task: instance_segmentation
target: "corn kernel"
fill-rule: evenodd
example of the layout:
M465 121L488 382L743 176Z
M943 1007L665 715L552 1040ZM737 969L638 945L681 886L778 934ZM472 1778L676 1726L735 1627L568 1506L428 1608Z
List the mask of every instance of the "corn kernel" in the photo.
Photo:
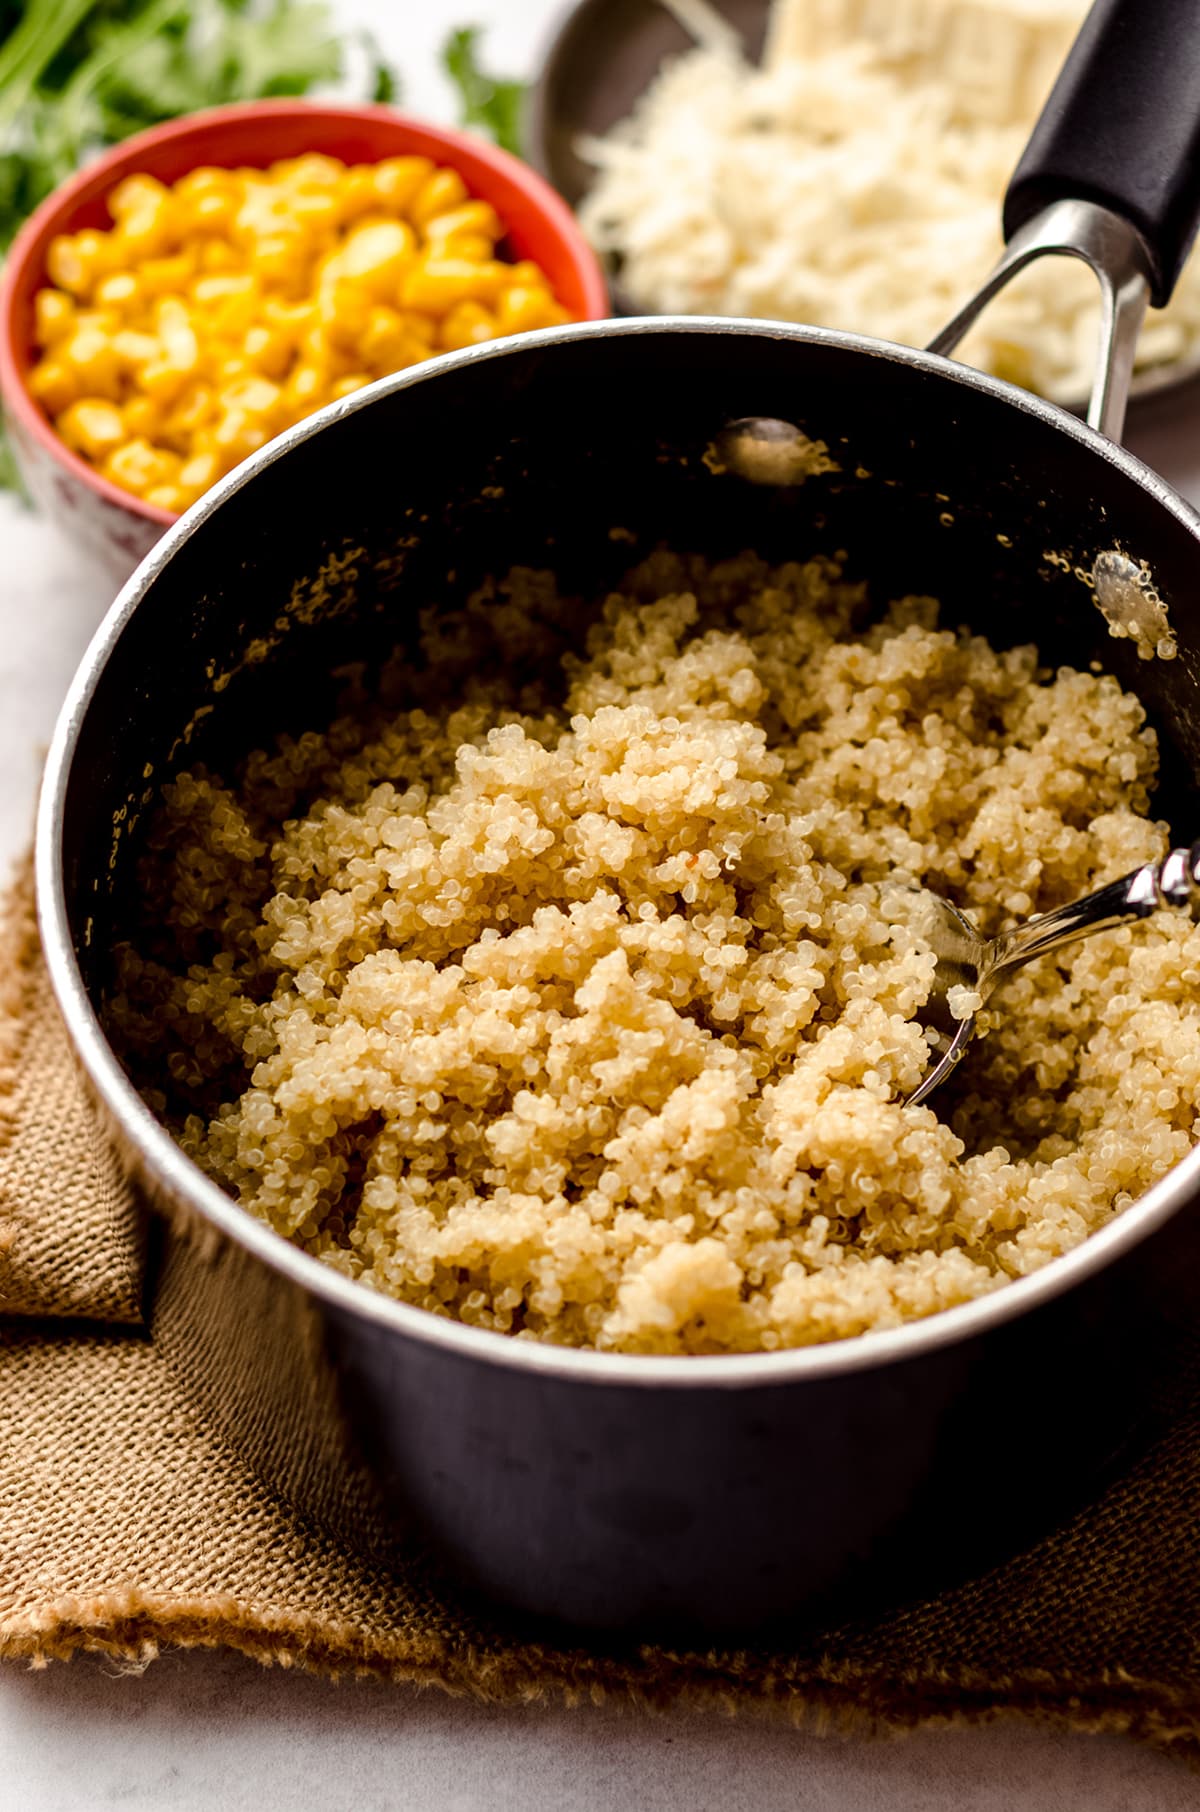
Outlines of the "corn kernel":
M73 236L61 235L52 240L47 252L47 272L53 284L80 299L88 297L94 285L106 272L107 248L99 232L85 231Z
M119 254L123 257L151 258L170 250L171 232L171 214L166 203L156 198L125 214L115 230L115 237Z
M410 337L428 350L432 349L437 331L437 323L428 315L415 311L406 311L402 316L406 330Z
M149 174L139 173L125 178L108 195L108 209L113 220L121 224L132 214L136 214L146 209L162 207L167 201L169 192L165 185Z
M249 329L243 341L243 352L247 362L255 367L267 377L277 380L285 375L293 355L293 347L289 338L280 330L261 325Z
M120 316L112 310L93 307L79 310L76 316L75 325L77 330L82 329L110 336L120 329L121 321Z
M282 394L279 386L262 377L250 376L222 389L220 400L225 407L242 411L251 416L266 416L271 414L279 404Z
M302 415L322 406L328 398L328 374L324 369L312 364L301 364L294 370L285 387L285 399Z
M55 418L82 394L78 375L57 359L42 359L30 375L29 388L34 397L43 404L48 414Z
M101 279L95 290L95 300L104 309L127 310L139 297L139 280L130 272L116 272Z
M316 313L312 301L290 302L277 295L269 294L264 297L262 305L262 319L266 326L293 352L307 332L316 324Z
M377 306L371 309L363 331L359 338L359 349L367 363L379 372L396 369L411 361L409 350L413 342L404 320L395 310L382 306Z
M433 161L421 156L406 156L383 160L375 166L372 175L372 187L376 200L388 213L399 214L406 212L409 203L425 184L434 171Z
M443 318L438 335L438 345L445 350L455 350L496 338L500 332L496 316L477 302L467 300L454 308Z
M236 196L211 192L197 195L186 203L186 218L193 230L207 235L228 232L236 218L239 204Z
M297 288L304 281L305 269L304 247L296 236L276 233L263 237L254 248L254 267L263 283L288 290Z
M340 159L321 153L305 153L293 159L279 161L273 167L273 174L290 188L299 191L335 191L343 184L348 169Z
M200 359L198 342L187 307L177 298L168 297L160 300L155 311L155 325L167 359L174 365L188 372L194 370Z
M552 324L554 302L544 288L534 288L522 285L513 285L500 296L497 306L498 329L501 334L508 335L529 331Z
M223 304L228 298L243 296L252 292L254 285L254 278L243 271L235 273L204 275L196 279L191 288L192 299L202 308Z
M371 312L371 296L364 288L349 282L326 282L319 293L316 310L317 323L332 347L347 350L354 346L365 331Z
M94 461L109 455L127 439L127 432L120 410L112 403L101 398L85 397L72 404L55 419L55 428L67 445Z
M328 253L320 257L318 270L323 268L327 258L335 258L350 236L359 230L377 226L390 226L396 223L396 217L376 206L353 223L349 223L349 231L338 240L332 241ZM402 222L407 231L416 231Z
M228 410L216 426L213 436L215 448L225 453L236 463L258 450L264 445L269 437L268 430L241 409Z
M76 372L84 394L115 399L118 393L121 365L110 336L94 326L80 325L69 338L60 343L63 363Z
M189 450L191 440L196 430L212 418L214 407L214 393L210 385L194 384L181 395L162 425L162 437L182 452Z
M156 336L131 329L123 329L111 336L111 345L125 371L134 371L158 358L162 349Z
M299 223L308 235L323 235L328 231L335 229L342 215L337 197L331 193L302 191L292 195L289 202L289 213L294 220Z
M381 376L405 369L414 364L421 363L432 355L434 349L430 343L409 336L405 343L396 348L391 359L385 364L377 365L376 372Z
M359 166L348 169L338 192L341 222L350 223L381 206L381 198L376 187L378 166Z
M288 206L288 199L282 192L271 185L260 181L254 181L247 184L233 224L233 237L252 250L256 241L265 236L298 237Z
M135 438L116 450L101 467L102 471L116 483L141 495L158 485L176 481L181 462L177 456L155 446L147 439Z
M186 292L196 269L196 259L193 251L185 250L169 256L147 260L140 266L139 279L144 296L151 297L171 294L180 295ZM97 301L102 299L97 289Z
M75 306L70 297L58 290L47 288L38 292L35 299L35 337L38 344L43 347L51 346L71 332L75 321Z
M224 239L215 239L200 247L198 262L198 269L207 274L226 274L240 270L242 265L242 254L239 249Z
M490 300L504 276L497 277L494 272L504 273L506 267L478 264L471 261L428 257L418 262L404 279L401 289L403 307L440 317L461 302L469 300Z
M198 494L209 488L222 473L223 468L217 454L209 452L195 455L184 462L178 474L178 483L188 491Z
M369 374L360 372L350 374L335 381L331 388L331 397L338 400L368 385L372 380Z
M122 415L128 437L132 439L142 438L153 439L159 432L162 420L162 412L158 402L146 395L137 395L123 406Z
M145 500L148 504L174 514L182 513L191 500L182 487L177 484L163 484L152 487L144 493Z
M239 196L244 182L240 174L225 167L200 165L186 173L173 184L173 192L176 197L191 200L201 195L213 193Z
M490 247L504 235L503 225L491 204L480 200L473 200L424 221L424 234L429 246L441 245L447 240L465 235L481 237L489 242L489 249L483 256L491 257Z
M197 431L193 436L189 458L213 456L217 461L221 474L228 470L232 462L216 444L217 420L215 416Z
M457 171L450 168L437 168L429 175L409 202L406 210L409 220L422 227L426 222L459 206L468 199L468 191L465 183Z
M516 262L508 267L509 278L512 283L528 286L546 285L546 277L540 266L528 259Z
M167 405L179 396L188 384L191 374L189 369L178 365L166 357L151 361L141 368L138 377L140 389L157 404Z
M197 279L192 286L192 299L205 313L214 332L219 335L242 338L255 321L259 304L259 288L253 274L230 274L225 276L206 276Z
M357 226L351 233L336 260L336 275L339 280L360 285L371 295L380 300L395 292L415 253L415 237L410 228L400 221L389 221L384 223Z
M493 243L484 236L462 233L438 241L429 249L439 259L466 260L481 266L492 258Z

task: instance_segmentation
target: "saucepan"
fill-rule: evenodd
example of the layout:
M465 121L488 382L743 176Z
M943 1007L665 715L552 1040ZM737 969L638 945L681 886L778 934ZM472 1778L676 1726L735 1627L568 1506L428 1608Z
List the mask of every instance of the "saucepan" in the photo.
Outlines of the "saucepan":
M1008 192L1004 267L930 352L772 322L655 318L563 328L442 358L337 404L250 460L170 530L121 593L76 676L49 755L37 837L41 923L53 985L97 1101L154 1208L153 1335L197 1406L302 1513L400 1570L420 1542L462 1583L540 1616L637 1631L754 1628L779 1617L827 1619L980 1567L1064 1514L1169 1408L1200 1307L1200 1151L1074 1252L988 1297L913 1324L806 1350L699 1358L626 1357L509 1340L370 1293L290 1246L244 1212L185 1157L138 1097L102 1030L113 948L132 922L140 844L163 777L199 759L221 772L276 733L326 722L348 662L373 663L414 635L418 610L516 562L555 567L568 589L593 594L652 546L797 558L841 548L883 597L921 591L1001 646L1036 639L1048 663L1100 660L1141 697L1163 747L1159 808L1192 840L1200 752L1200 517L1117 443L1137 328L1146 300L1165 300L1190 242L1200 201L1200 76L1187 0L1104 0L1094 9ZM1046 251L1085 258L1099 277L1104 331L1089 424L945 357L968 319L1015 267ZM702 454L725 423L764 418L789 423L836 451L841 474L797 489L712 471ZM1177 659L1140 661L1131 641L1112 641L1081 574L1108 548L1144 563L1173 623Z

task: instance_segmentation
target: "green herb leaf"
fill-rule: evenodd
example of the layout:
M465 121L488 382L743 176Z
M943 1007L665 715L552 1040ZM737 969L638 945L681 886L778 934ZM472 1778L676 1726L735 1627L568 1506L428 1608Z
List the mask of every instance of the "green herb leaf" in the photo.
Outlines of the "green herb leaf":
M504 149L519 155L526 86L520 81L492 76L483 69L476 49L482 31L477 25L453 30L443 47L442 64L459 91L462 123L483 129Z
M377 104L393 103L400 97L402 86L398 72L383 56L377 40L371 32L363 30L359 35L368 61L370 79L369 84L370 99Z
M28 504L29 500L22 483L11 445L2 423L0 423L0 490L10 490L15 492L22 501Z
M159 122L214 105L269 96L299 96L342 77L343 53L325 0L24 0L0 0L0 254L29 213L93 152ZM363 92L382 102L394 98L399 80L371 40L367 40ZM0 449L0 490L11 485L11 454Z

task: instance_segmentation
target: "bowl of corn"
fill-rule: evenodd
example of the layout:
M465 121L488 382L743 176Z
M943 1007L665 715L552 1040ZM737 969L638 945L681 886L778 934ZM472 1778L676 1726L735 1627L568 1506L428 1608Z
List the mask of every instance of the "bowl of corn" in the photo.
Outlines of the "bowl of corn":
M388 108L330 106L286 100L222 107L137 135L98 159L50 196L17 237L0 279L0 391L22 475L33 497L114 574L125 577L171 521L249 454L308 415L399 369L471 344L610 312L603 276L566 206L534 171L484 140L416 121Z

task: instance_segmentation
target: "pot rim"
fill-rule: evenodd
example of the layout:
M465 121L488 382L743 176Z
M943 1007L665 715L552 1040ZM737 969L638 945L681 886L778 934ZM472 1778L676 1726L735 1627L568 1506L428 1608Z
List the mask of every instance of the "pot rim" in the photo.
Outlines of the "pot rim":
M692 333L763 337L852 350L988 394L1064 434L1141 486L1191 533L1200 555L1200 514L1143 462L1052 403L947 358L864 336L784 323L701 316L655 316L568 324L447 354L377 382L305 419L234 470L173 524L125 585L102 620L76 672L58 718L47 758L37 817L35 869L39 923L50 980L76 1050L105 1109L139 1158L141 1171L163 1195L181 1200L267 1266L341 1314L475 1362L528 1370L591 1386L742 1389L778 1387L912 1361L983 1335L1037 1309L1103 1270L1158 1231L1200 1191L1200 1144L1116 1218L1072 1251L987 1295L900 1326L806 1347L731 1355L637 1355L558 1347L475 1328L378 1293L335 1272L255 1218L201 1171L142 1102L104 1035L77 963L67 915L61 832L76 739L109 656L152 584L180 547L233 495L297 446L345 418L399 391L457 369L597 337L627 338Z

